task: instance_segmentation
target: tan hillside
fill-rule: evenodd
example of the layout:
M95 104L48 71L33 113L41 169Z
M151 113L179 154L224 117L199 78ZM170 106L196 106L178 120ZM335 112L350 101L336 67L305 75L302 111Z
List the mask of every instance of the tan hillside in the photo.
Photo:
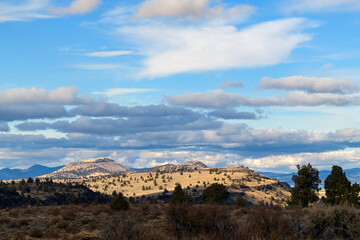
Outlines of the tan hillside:
M249 168L241 166L232 166L230 167L217 168L215 169L209 168L191 171L163 173L161 172L134 172L112 177L99 177L91 179L82 180L90 189L108 194L112 194L114 191L123 193L126 197L136 197L140 198L144 195L151 195L156 196L165 194L166 190L171 194L178 182L183 188L187 188L192 197L196 198L200 197L204 189L212 183L219 183L223 184L227 187L231 194L235 195L242 194L249 201L256 204L261 202L278 205L286 205L286 199L290 196L289 187L286 183L281 183L278 181L257 173Z
M71 163L64 167L52 173L40 176L40 178L64 179L72 179L93 177L100 176L108 176L120 174L134 171L119 164L115 161L111 159L107 158L99 158L97 159L92 159L79 161Z

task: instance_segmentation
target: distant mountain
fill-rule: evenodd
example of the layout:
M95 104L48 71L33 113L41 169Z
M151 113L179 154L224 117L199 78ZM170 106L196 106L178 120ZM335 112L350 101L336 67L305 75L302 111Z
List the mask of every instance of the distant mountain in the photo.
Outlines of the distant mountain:
M266 176L273 178L275 178L281 181L286 182L292 186L294 185L294 182L292 180L292 176L297 173L290 173L286 174L267 172L258 172ZM356 183L360 183L360 168L352 168L354 169L350 169L344 170L348 179L353 183L358 182ZM319 176L321 180L321 187L323 187L324 183L324 182L327 177L331 172L330 170L322 170L320 171L319 172Z
M58 170L48 174L40 176L42 178L63 179L67 178L71 179L80 178L92 177L101 176L109 176L131 172L135 172L131 169L123 166L119 164L115 161L111 159L107 158L100 158L96 159L92 159L79 161L71 163L64 167Z
M55 171L59 169L64 167L65 166L51 167L53 168L40 165L33 165L33 166L27 169L13 169L5 168L0 170L0 180L17 179L27 178L31 177L35 177L41 175L47 174Z
M172 164L168 164L155 167L146 169L145 170L141 170L138 172L168 172L195 171L200 169L207 168L207 166L203 163L199 161L190 161L182 164L176 165Z

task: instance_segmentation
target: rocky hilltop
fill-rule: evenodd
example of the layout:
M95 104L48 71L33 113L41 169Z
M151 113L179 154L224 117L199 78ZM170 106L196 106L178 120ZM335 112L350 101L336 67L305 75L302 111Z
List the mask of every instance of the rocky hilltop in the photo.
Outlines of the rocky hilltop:
M79 161L71 163L64 167L60 169L49 174L44 175L40 176L41 178L64 179L69 179L86 178L100 176L110 176L125 173L132 172L134 171L119 164L115 161L111 159L107 158L100 158L96 159L92 159Z
M140 171L138 172L168 172L166 173L175 172L179 172L183 171L184 172L195 171L200 169L207 168L207 166L203 163L199 161L190 161L178 165L170 164L163 165L155 167Z

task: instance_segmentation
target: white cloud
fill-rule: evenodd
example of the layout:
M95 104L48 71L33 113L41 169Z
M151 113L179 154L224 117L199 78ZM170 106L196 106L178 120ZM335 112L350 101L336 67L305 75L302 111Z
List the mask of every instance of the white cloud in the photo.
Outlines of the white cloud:
M138 11L134 16L137 18L167 17L181 17L189 19L216 19L221 18L219 19L235 20L242 21L255 12L254 8L248 5L239 5L229 9L225 9L219 6L214 7L210 7L210 0L145 0L139 7Z
M313 92L344 93L351 93L358 92L359 88L358 84L352 81L344 79L337 79L328 77L324 77L320 78L303 76L294 76L286 77L275 79L268 78L266 77L261 80L260 85L263 88L272 89L270 88L285 90L303 90L309 92Z
M75 0L67 7L63 7L51 8L50 11L55 14L59 15L78 14L84 14L93 11L101 2L101 0Z
M322 67L322 69L329 69L335 66L333 65L335 64L327 63L329 64L324 64Z
M284 11L289 12L295 12L293 11L302 12L326 11L356 11L360 10L360 2L357 0L290 0L292 1L287 1L284 7Z
M133 53L133 51L103 51L99 52L93 52L84 54L85 56L98 57L111 57L125 55L129 55Z
M44 9L48 6L48 0L25 0L20 3L21 4L16 4L15 5L13 1L1 1L0 4L0 22L13 21L27 21L32 19L43 18L49 18L53 16L43 13Z
M135 93L141 93L152 92L157 91L157 89L153 89L135 88L115 88L113 89L107 89L106 91L102 92L93 92L93 94L104 95L110 97L118 95L130 94Z
M73 65L72 67L74 68L86 70L108 70L121 68L125 67L123 65L115 64L81 64L77 65Z
M360 160L360 151L345 150L343 151L334 151L318 153L305 153L282 155L275 155L259 158L248 158L244 159L243 164L251 168L269 171L271 169L295 169L295 166L299 164L300 165L310 163L314 166L321 169L330 169L332 165L349 165L353 167L355 162L357 168Z
M34 88L16 88L5 90L0 91L0 104L74 104L89 103L93 100L87 97L77 97L77 89L74 87L59 87L54 90L45 90L47 89L32 87Z
M309 93L300 91L296 91L283 95L279 95L275 97L262 98L246 97L236 93L228 93L221 90L212 90L204 93L190 93L177 96L164 96L165 100L171 105L184 106L198 108L223 108L245 106L255 107L266 106L284 106L288 107L303 106L311 106L332 105L336 106L355 105L360 105L360 99L355 96L345 96L341 94L325 93Z
M285 61L292 51L301 43L312 39L309 35L299 32L305 26L309 26L304 19L294 18L267 22L240 30L233 26L211 26L177 27L166 25L144 25L133 27L124 27L119 29L120 33L132 38L139 46L141 51L147 58L144 63L145 68L140 75L155 77L187 72L214 70L236 68L245 68L274 65Z
M219 87L220 88L242 88L244 86L242 82L240 81L235 81L231 82L227 80L224 80Z

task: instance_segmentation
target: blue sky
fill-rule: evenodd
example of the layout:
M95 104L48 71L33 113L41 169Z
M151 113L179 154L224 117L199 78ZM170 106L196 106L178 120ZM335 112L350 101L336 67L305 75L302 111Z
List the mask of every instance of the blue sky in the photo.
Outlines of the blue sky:
M309 162L320 169L329 169L334 163L345 168L360 167L360 124L359 120L360 88L360 3L356 0L277 0L273 1L179 0L112 1L104 0L2 0L0 7L0 167L25 168L37 163L52 166L66 164L73 161L99 157L110 157L126 166L142 168L167 163L179 163L191 160L199 160L210 166L220 166L241 164L257 170L285 172L293 171L297 164L305 164Z

